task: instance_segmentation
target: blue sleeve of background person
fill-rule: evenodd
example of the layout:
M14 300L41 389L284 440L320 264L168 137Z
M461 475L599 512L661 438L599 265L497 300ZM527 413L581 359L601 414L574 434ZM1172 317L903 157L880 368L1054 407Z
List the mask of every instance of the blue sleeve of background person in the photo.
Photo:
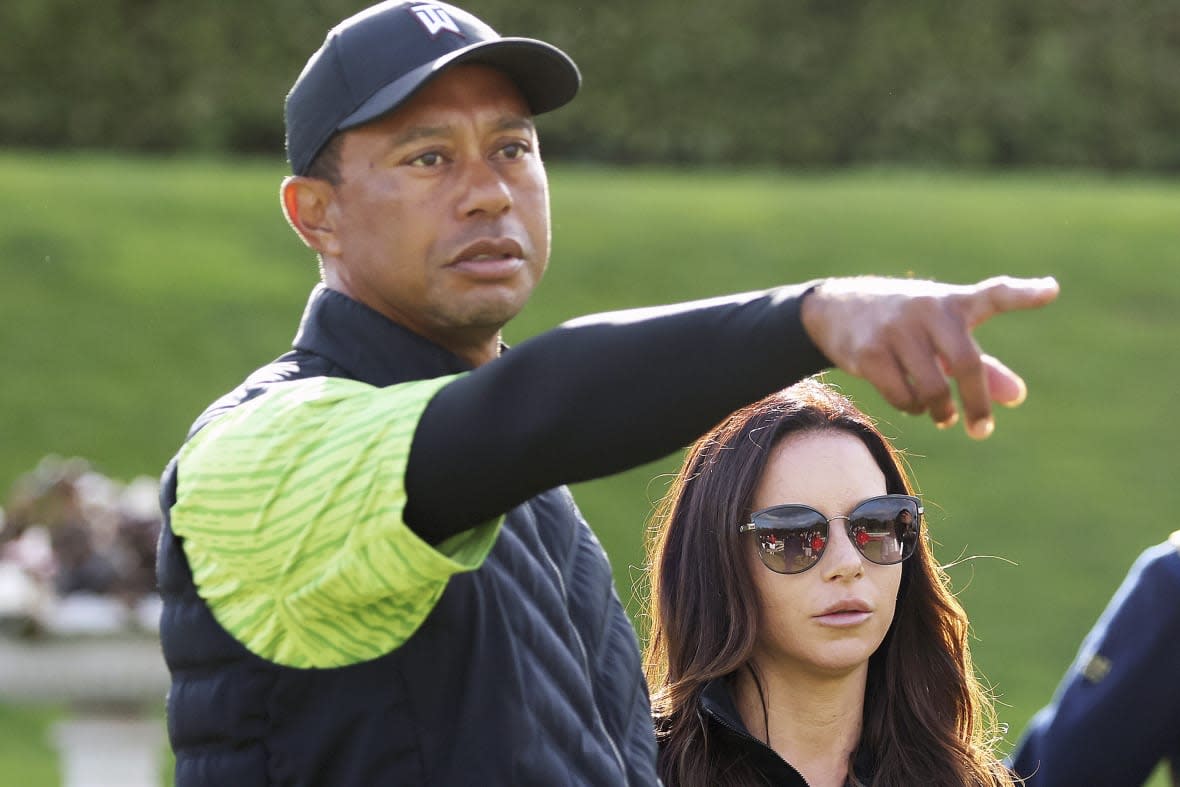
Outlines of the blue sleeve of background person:
M426 407L414 436L406 472L406 524L431 544L502 514L541 491L626 470L680 449L735 409L831 365L803 331L800 304L810 284L663 307L602 314L573 321L527 341L441 389Z
M1143 552L1085 640L1050 704L1035 716L1012 757L1015 773L1028 779L1027 787L1060 787L1097 784L1106 787L1140 787L1163 758L1172 760L1173 767L1180 766L1180 555L1173 544L1166 543Z

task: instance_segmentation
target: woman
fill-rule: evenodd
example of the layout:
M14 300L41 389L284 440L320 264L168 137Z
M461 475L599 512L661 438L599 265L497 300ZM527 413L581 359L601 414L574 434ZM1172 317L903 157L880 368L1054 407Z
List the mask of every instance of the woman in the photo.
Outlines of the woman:
M968 622L921 533L921 504L913 494L898 456L869 418L829 385L810 379L734 413L695 444L657 513L649 550L651 605L646 665L660 745L660 774L667 787L737 785L884 786L1012 785L1012 781L990 748L991 707L972 669L967 642Z

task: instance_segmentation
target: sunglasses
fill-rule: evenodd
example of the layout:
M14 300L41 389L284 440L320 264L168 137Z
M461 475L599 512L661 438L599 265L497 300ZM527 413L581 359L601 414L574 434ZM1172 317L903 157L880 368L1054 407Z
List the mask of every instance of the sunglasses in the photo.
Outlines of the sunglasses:
M900 563L914 553L919 539L921 520L924 511L919 498L907 495L885 495L867 499L856 506L850 514L829 519L816 509L800 504L777 505L752 513L750 521L739 528L739 533L756 532L759 558L768 569L781 574L794 574L806 571L818 563L828 543L830 523L840 519L846 520L846 527L849 538L863 556L874 564L889 565Z

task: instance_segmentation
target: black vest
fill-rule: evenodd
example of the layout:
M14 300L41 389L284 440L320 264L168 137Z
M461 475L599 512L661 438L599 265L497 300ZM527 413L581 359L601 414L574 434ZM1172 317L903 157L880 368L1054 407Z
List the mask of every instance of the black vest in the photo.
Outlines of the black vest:
M495 547L480 570L454 577L425 623L401 648L371 661L335 669L291 669L254 656L218 625L196 593L183 547L166 522L179 480L174 460L165 472L162 493L165 521L157 570L164 603L160 637L173 680L168 700L169 735L176 758L176 787L276 785L655 785L655 743L635 634L615 592L607 558L564 486L544 492L508 513ZM278 381L326 375L352 378L380 386L465 371L462 361L338 293L321 288L314 291L292 352L263 368L198 418L193 433L219 414L259 394Z

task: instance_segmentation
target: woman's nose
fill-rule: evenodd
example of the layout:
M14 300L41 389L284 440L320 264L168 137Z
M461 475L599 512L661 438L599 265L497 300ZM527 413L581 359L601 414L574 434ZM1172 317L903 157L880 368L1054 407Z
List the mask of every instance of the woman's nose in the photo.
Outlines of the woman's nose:
M836 579L860 576L864 570L864 558L854 544L847 531L846 522L839 518L831 522L829 529L829 541L819 565L826 579Z

